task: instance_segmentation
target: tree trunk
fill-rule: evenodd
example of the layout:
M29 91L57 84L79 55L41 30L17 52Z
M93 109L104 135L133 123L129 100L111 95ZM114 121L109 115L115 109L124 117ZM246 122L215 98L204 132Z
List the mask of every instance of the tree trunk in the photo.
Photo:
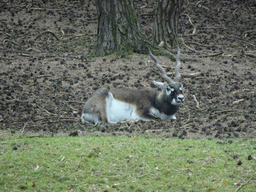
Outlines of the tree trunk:
M159 44L161 42L168 43L171 47L177 44L177 37L178 19L182 9L182 5L184 1L185 0L158 0L157 12L156 13L154 27L154 42L155 44Z
M141 52L141 48L146 40L145 36L140 32L136 14L133 5L133 0L97 0L98 19L97 43L94 55L98 56L102 56L106 55L111 54L116 51L119 51L119 53L124 54L135 52Z

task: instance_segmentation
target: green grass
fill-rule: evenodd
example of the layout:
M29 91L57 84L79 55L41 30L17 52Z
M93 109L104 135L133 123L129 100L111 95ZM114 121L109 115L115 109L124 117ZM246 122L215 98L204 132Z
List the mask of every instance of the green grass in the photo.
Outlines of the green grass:
M6 138L0 142L0 191L236 191L256 191L256 179L255 175L256 161L253 159L248 161L248 156L256 157L256 139L250 139L246 140L238 139L219 140L191 139L183 140L175 138L165 139L154 137L147 138L143 136L136 137L61 137L39 138ZM243 165L237 165L240 160Z

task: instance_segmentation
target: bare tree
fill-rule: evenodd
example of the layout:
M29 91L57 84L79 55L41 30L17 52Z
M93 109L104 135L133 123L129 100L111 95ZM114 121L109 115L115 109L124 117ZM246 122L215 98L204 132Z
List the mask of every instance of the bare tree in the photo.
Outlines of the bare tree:
M173 46L177 44L177 39L178 19L180 14L182 10L182 7L184 0L158 0L157 11L155 16L154 31L154 42L155 44L159 44L161 42L167 43L171 46Z
M154 47L152 41L149 41L145 35L143 35L139 27L138 20L133 4L133 0L96 0L96 5L98 13L98 23L97 40L96 47L94 51L94 55L98 56L102 56L110 54L118 50L120 53L139 52L144 52L145 54L145 49L142 49L142 46L147 45L154 49L157 44L162 41L167 42L172 46L175 45L175 42L177 34L178 17L184 0L158 0L158 4L155 21L154 28Z
M138 21L133 5L133 0L97 0L96 4L98 13L98 22L97 43L95 51L95 56L101 56L110 54L116 51L123 51L127 52L131 51L136 52L140 52L142 45L146 40L145 36L141 32L139 28Z

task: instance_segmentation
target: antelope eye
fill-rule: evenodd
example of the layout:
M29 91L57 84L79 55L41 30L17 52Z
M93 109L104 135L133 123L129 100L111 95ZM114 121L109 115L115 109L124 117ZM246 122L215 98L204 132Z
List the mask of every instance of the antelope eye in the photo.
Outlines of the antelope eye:
M167 87L167 90L168 92L171 91L173 90L169 87Z

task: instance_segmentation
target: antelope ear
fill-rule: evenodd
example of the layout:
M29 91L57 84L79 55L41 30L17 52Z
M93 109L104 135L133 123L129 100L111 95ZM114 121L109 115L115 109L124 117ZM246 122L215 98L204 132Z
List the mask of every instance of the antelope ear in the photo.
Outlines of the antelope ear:
M161 89L165 89L167 85L167 84L165 81L164 83L160 82L153 81L153 84L157 87Z

